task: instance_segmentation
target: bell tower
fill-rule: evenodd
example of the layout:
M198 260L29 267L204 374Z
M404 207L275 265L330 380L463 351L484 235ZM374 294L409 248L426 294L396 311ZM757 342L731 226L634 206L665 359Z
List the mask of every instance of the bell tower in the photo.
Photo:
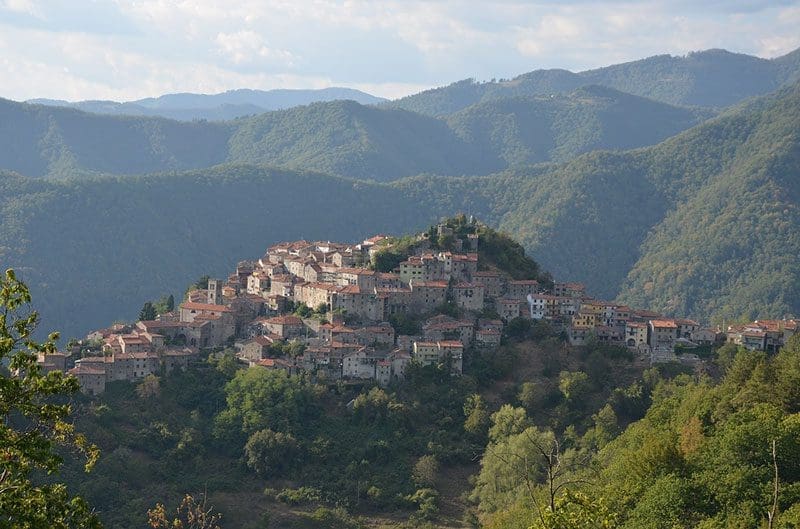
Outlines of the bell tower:
M209 279L208 282L207 296L207 300L208 304L223 305L222 286L222 281L218 279Z

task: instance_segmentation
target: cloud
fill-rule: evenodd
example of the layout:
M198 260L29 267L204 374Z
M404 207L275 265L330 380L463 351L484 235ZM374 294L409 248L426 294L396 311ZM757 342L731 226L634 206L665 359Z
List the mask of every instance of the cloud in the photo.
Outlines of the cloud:
M539 68L564 68L576 71L663 53L678 54L715 47L770 57L785 53L800 45L797 29L800 19L799 0L643 0L594 1L590 0L501 0L480 3L473 0L126 0L71 1L47 0L0 0L0 74L4 80L2 96L18 98L47 97L133 99L174 91L216 91L244 87L267 89L332 86L352 86L392 97L469 77L481 79L513 76Z
M251 30L243 30L233 33L218 33L215 40L218 46L220 53L227 57L236 65L256 64L260 66L266 64L293 67L295 59L291 52L284 50L270 48L265 40L257 33Z

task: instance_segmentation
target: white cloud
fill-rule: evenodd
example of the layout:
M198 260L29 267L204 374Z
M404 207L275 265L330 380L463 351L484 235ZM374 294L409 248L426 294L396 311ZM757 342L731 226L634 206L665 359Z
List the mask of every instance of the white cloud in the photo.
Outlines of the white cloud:
M221 53L226 56L235 64L239 65L253 63L261 63L265 61L275 64L292 67L294 63L294 56L289 51L270 48L262 37L257 33L251 30L242 30L234 33L218 33L215 40Z
M800 5L795 1L717 0L700 5L690 0L661 0L596 2L588 0L503 0L481 3L471 0L117 0L105 2L73 1L79 16L72 16L55 0L0 0L0 75L4 80L1 96L18 98L47 97L132 99L173 91L215 91L244 87L254 88L352 86L391 98L467 77L508 77L542 67L561 67L575 71L662 53L682 54L694 50L717 47L766 56L777 56L799 46Z
M41 19L42 14L40 10L31 0L5 0L0 6L3 10L25 14L34 16Z

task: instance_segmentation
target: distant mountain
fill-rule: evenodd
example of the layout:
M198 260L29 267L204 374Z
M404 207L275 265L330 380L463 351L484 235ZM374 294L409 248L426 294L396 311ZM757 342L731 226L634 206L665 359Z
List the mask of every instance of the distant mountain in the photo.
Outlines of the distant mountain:
M229 162L257 164L323 172L347 177L384 181L424 173L456 175L482 175L523 164L565 160L594 149L623 149L654 144L709 117L713 113L667 105L594 85L566 95L504 99L478 104L442 120L402 110L364 106L352 101L335 101L290 108L226 122L177 122L161 118L99 115L74 110L0 100L0 143L15 147L0 151L0 167L31 176L66 177L103 173L127 175L163 171L194 169Z
M230 159L239 162L283 166L363 179L385 181L421 173L456 174L485 174L495 169L483 163L462 139L441 120L401 110L363 106L351 101L338 101L329 103L319 103L240 120L230 142Z
M102 101L88 101L72 102L48 99L35 99L27 101L28 103L75 108L83 111L102 114L144 116L154 116L186 121L202 119L218 121L310 104L316 102L340 100L352 100L366 105L382 103L386 100L355 89L331 87L323 89L279 89L266 91L247 89L232 90L217 94L202 94L184 93L170 94L128 102Z
M480 177L415 176L388 184L357 181L314 173L234 165L141 177L103 177L64 181L35 179L7 173L0 175L0 263L18 268L33 288L48 328L57 327L72 335L115 318L133 318L143 302L167 292L180 293L188 279L205 273L222 274L239 259L259 256L270 242L292 238L356 240L374 232L402 233L422 227L441 216L464 211L519 238L534 259L558 278L584 281L592 294L674 314L699 318L774 317L800 311L800 105L800 83L733 110L652 147L622 152L593 152L558 166L541 165Z
M710 111L678 107L635 96L597 85L590 85L565 95L515 97L489 100L473 105L446 118L447 122L457 135L470 144L470 152L481 154L482 161L497 170L510 167L553 161L559 162L571 159L580 154L599 149L620 150L655 144L712 116Z
M682 57L660 55L640 60L577 73L561 70L537 70L511 79L494 82L477 83L469 79L386 103L388 107L404 109L433 116L445 116L482 101L508 97L547 95L571 92L582 86L596 84L671 104L720 108L735 104L747 98L772 92L783 84L796 80L800 75L800 49L781 57L770 60L716 49L692 53Z
M20 103L0 99L0 146L0 167L30 176L73 177L88 174L106 173L115 174L137 174L160 171L199 168L221 163L227 157L227 142L231 132L231 124L200 122L185 123L161 118L148 118L124 116L106 116L88 113L72 109Z

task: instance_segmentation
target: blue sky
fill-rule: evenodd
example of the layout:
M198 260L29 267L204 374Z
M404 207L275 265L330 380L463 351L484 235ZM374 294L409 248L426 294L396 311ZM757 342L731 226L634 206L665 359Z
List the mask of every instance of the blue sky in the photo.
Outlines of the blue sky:
M222 1L146 0L0 0L0 97L22 100L36 97L128 100L180 91L211 93L237 88L311 88L349 86L387 97L396 97L470 77L482 80L509 77L539 68L564 68L577 71L664 53L678 55L709 48L721 48L770 58L800 47L800 0L662 0L601 2L588 0L508 0L492 2L444 0L423 1L235 0Z

